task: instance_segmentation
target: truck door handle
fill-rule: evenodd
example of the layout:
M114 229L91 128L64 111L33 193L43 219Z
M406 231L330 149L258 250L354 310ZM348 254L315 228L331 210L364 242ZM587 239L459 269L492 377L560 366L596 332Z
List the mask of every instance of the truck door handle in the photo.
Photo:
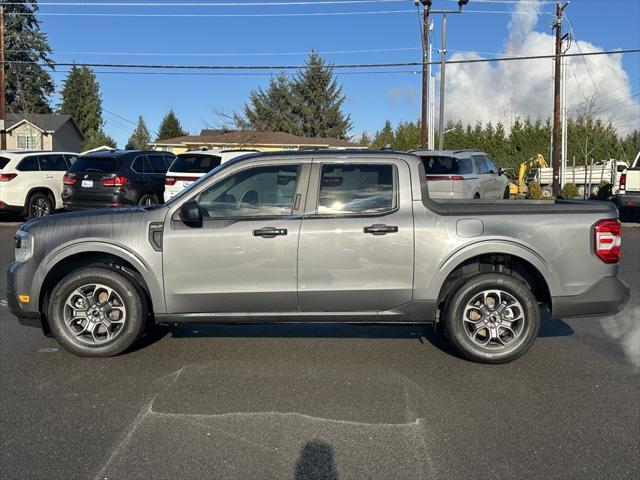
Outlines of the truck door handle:
M277 236L286 236L288 232L287 229L270 227L265 227L265 228L254 230L253 233L254 236L259 236L265 238L273 238Z
M375 235L384 235L388 233L394 233L398 232L398 226L390 226L382 224L375 224L364 228L364 233L367 233Z

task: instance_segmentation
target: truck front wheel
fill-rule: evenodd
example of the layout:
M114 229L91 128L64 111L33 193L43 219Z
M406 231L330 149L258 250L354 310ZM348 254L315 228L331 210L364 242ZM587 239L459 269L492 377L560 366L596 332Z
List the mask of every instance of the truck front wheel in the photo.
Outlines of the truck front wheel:
M537 301L530 289L522 282L508 275L495 273L489 273L473 277L463 284L446 299L444 310L444 320L445 334L457 351L469 360L485 363L506 363L523 355L533 344L538 334L540 322L540 314Z
M72 272L56 285L51 294L48 311L48 319L52 332L57 340L67 350L79 356L103 357L114 356L131 347L138 339L144 331L146 312L145 303L138 288L127 278L116 271L106 268L87 267Z

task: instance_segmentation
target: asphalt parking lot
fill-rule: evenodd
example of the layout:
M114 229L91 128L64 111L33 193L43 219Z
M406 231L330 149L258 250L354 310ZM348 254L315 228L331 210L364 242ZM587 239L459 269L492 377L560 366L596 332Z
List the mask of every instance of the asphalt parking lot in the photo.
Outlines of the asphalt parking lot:
M0 223L0 369L0 477L8 479L202 479L298 479L613 478L640 478L640 235L639 227L625 227L621 275L634 289L629 306L615 318L558 320L544 319L539 339L528 354L514 363L497 366L478 365L458 358L430 327L302 325L185 327L159 330L133 352L111 359L74 358L36 330L20 326L6 308L4 272L13 257L12 238L18 223Z

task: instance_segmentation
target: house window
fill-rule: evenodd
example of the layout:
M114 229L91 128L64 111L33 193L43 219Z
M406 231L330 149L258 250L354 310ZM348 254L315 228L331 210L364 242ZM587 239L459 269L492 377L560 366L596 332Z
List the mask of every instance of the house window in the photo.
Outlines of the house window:
M17 133L17 148L19 149L26 150L35 149L38 143L36 134L23 132L24 133Z

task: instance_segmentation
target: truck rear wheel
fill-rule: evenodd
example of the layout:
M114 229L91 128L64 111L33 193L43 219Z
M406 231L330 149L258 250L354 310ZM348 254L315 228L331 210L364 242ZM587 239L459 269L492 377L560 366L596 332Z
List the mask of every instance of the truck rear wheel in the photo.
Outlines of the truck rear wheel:
M116 355L131 347L138 339L144 331L146 315L146 306L138 288L126 277L116 271L106 268L87 267L75 271L66 276L52 291L48 311L48 318L53 335L66 350L79 356L106 357Z
M507 274L489 273L473 277L463 284L446 299L444 310L444 322L445 334L457 351L469 360L485 363L506 363L523 355L533 344L538 334L540 321L540 314L536 298L525 284Z

